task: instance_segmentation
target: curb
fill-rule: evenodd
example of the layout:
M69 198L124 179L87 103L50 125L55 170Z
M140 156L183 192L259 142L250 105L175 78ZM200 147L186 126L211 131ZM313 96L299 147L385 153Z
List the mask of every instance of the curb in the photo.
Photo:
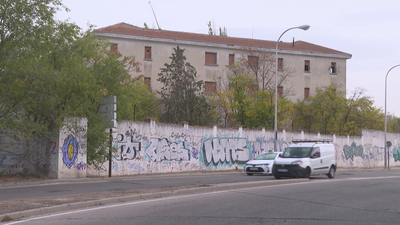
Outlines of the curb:
M194 172L186 172L166 173L148 174L126 175L122 176L104 177L93 177L77 178L55 179L49 179L37 181L24 182L20 182L8 183L0 184L0 188L6 188L24 186L50 185L66 183L72 183L93 182L97 182L117 180L136 179L161 177L165 178L166 177L198 176L206 175L211 173L214 174L243 174L243 170L228 170L226 171L216 171Z
M12 219L10 222L33 216L56 213L62 211L73 210L104 205L116 204L120 203L159 198L172 197L170 196L188 195L204 193L210 193L214 192L232 190L256 187L279 185L279 184L298 183L308 182L311 180L304 178L299 179L286 179L278 180L258 181L250 182L232 183L213 185L202 187L193 188L170 191L161 192L153 193L139 194L121 197L112 198L108 198L97 200L83 202L79 202L55 206L11 213L0 215L0 219L7 217Z

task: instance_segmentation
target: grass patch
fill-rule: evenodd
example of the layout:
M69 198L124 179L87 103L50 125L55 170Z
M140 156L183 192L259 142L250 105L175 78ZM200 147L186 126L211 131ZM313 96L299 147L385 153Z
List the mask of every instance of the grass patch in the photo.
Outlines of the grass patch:
M7 222L15 220L14 219L7 215L0 221L3 222Z

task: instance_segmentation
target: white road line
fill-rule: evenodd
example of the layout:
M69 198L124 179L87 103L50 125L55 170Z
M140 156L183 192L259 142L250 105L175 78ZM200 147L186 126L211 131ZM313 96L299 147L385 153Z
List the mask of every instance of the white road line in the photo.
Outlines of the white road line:
M157 199L153 199L141 201L126 203L117 204L113 205L97 207L86 209L78 210L50 215L46 216L42 216L14 222L6 223L6 225L25 223L30 221L44 219L59 216L91 211L102 209L112 208L117 207L131 205L168 200L175 199L207 195L223 193L239 190L266 188L286 186L305 184L320 183L337 181L336 182L342 181L357 180L377 179L400 178L400 176L386 176L384 177L377 177L355 178L331 179L317 180L313 180L310 182L305 182L293 183L281 184L266 186L261 186L245 188L227 190L223 191L218 191L205 193L186 195L170 197L163 198Z

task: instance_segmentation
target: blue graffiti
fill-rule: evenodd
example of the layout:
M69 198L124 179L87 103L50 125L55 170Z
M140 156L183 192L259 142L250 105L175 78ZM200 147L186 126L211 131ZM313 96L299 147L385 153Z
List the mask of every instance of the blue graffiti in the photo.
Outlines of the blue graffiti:
M353 162L354 158L355 157L361 157L363 159L365 158L364 151L364 147L362 145L358 145L358 147L354 141L351 145L352 146L344 145L343 149L346 160L351 159Z
M79 144L75 138L71 133L64 141L63 148L62 146L63 160L64 164L70 169L75 162L76 158L77 158L78 152Z

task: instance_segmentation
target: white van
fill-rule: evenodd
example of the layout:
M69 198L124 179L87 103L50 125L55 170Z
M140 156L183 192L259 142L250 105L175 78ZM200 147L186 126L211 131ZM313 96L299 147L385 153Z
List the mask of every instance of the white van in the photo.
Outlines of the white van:
M319 141L301 140L294 141L274 162L272 172L275 178L279 179L282 177L297 177L295 178L303 177L307 178L314 175L326 175L330 178L334 178L337 166L336 159L336 153L334 145L325 141L317 140Z

